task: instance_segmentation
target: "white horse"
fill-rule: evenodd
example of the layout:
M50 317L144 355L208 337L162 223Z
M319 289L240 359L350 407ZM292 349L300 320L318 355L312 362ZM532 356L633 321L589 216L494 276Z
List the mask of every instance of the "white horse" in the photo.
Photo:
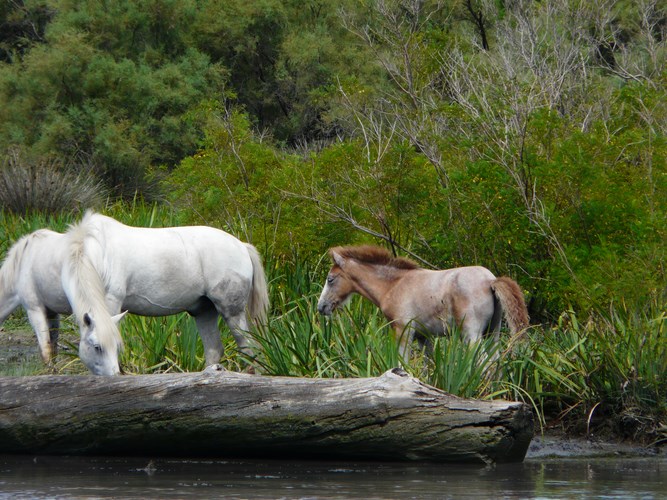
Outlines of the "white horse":
M207 365L217 363L224 353L218 326L218 316L222 317L229 327L240 350L248 352L250 347L243 333L249 329L246 310L254 321L265 322L269 303L265 275L258 252L254 247L221 230L202 226L159 228L141 228L127 226L107 216L90 212L68 231L69 252L62 270L62 284L79 324L81 334L80 355L83 362L95 374L114 375L119 373L118 354L123 343L115 321L121 311L147 316L163 316L186 312L193 315L204 346Z
M61 270L67 251L66 238L62 234L46 229L42 229L22 237L9 249L0 271L0 324L5 321L10 314L20 306L25 309L30 323L37 337L42 359L48 364L56 354L60 323L59 314L71 314L71 309L61 283Z

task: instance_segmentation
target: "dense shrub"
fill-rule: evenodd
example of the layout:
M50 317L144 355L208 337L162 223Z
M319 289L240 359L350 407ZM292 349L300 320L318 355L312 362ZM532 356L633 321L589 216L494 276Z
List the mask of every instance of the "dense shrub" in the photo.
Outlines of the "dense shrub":
M56 159L45 158L34 160L28 159L17 150L11 150L5 157L3 166L0 170L0 205L2 209L16 214L43 213L49 214L65 212L81 211L99 206L104 199L105 191L102 184L84 170L78 170L71 166L66 166Z

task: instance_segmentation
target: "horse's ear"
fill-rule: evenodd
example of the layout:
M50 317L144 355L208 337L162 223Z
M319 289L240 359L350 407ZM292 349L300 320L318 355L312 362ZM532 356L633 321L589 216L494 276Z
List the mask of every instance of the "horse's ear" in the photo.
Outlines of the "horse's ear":
M331 251L331 256L335 264L342 268L344 268L346 261L346 259L336 251Z
M83 316L83 323L85 327L91 327L93 323L93 321L89 314L87 313L86 312Z
M123 312L112 316L112 319L115 324L118 325L119 323L127 313L128 312L127 310Z

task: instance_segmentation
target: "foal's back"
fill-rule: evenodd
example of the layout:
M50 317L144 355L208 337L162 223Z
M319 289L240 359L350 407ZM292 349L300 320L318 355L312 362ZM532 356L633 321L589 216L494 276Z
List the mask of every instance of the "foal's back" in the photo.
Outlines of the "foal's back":
M494 298L490 287L496 276L487 269L479 265L441 270L414 269L405 272L389 294L383 308L388 310L393 318L403 323L413 321L419 329L424 329L433 334L443 334L447 328L467 322L471 328L482 330L491 322L494 312Z

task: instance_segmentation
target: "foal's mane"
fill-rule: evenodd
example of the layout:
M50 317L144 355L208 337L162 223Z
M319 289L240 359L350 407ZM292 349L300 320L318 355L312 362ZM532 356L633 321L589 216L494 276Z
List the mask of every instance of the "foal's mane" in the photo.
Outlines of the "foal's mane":
M332 257L334 252L345 258L353 259L359 262L368 264L383 265L399 269L411 270L420 268L420 266L410 259L402 257L395 257L387 250L381 247L369 245L363 245L359 246L353 246L337 247L330 249L329 253Z

